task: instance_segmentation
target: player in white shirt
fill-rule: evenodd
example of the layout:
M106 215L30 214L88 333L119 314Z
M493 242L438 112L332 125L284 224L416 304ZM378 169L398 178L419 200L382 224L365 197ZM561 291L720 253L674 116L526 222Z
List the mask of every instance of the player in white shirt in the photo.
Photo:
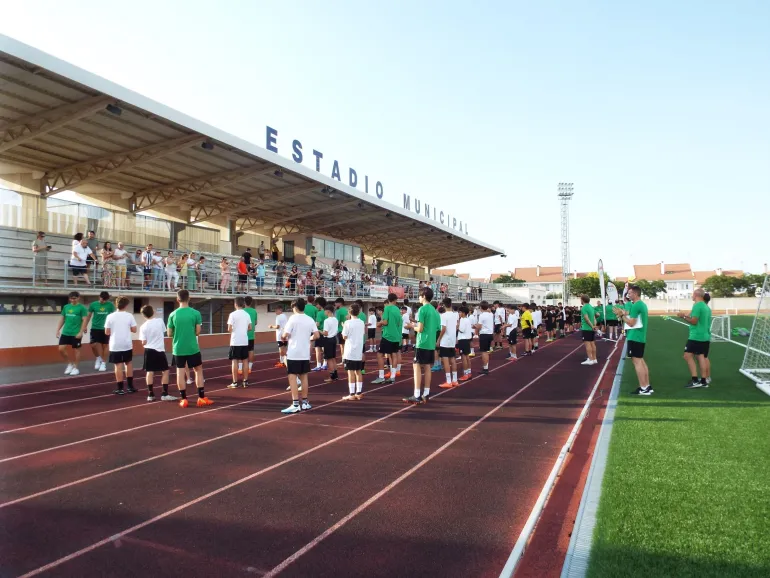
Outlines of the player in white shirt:
M276 330L276 340L279 351L279 362L274 366L278 368L286 366L286 352L287 342L283 341L282 338L283 330L287 322L287 318L281 305L277 305L275 309L276 315L275 323L268 327Z
M117 395L122 395L126 393L133 393L137 391L133 386L133 369L132 356L133 342L131 334L137 332L137 325L133 315L125 310L130 301L127 297L121 297L116 300L116 305L118 310L108 315L105 321L105 333L109 338L109 362L114 364L115 375L118 388L113 392ZM127 387L125 393L123 380L124 368L127 382Z
M441 322L441 326L438 343L439 345L439 355L446 377L446 382L438 386L445 389L459 386L457 374L457 363L455 357L455 350L457 343L457 331L459 320L459 314L452 310L452 302L450 298L445 298L442 302L445 308L445 312L440 314Z
M478 331L479 341L479 345L482 355L482 360L483 366L482 371L482 375L489 374L489 354L491 349L494 336L494 318L492 313L489 309L489 304L485 301L481 301L481 312L478 317L478 321L473 327Z
M411 309L406 306L401 306L402 320L402 353L407 352L410 345L410 329L412 320L411 317Z
M293 315L289 318L283 330L282 341L287 341L287 369L289 386L291 387L292 405L281 411L287 414L298 413L302 410L310 410L311 406L308 400L308 374L310 370L310 356L311 340L319 339L320 335L317 329L316 324L309 316L304 314L304 310L306 303L303 298L298 298L292 304ZM298 385L301 385L303 397L301 405L299 399Z
M155 401L155 397L153 388L154 376L156 372L161 372L161 383L163 392L161 397L161 401L177 401L177 397L169 394L168 390L169 384L169 368L168 361L165 351L165 341L166 327L162 318L154 318L154 310L152 306L146 305L140 310L146 320L139 330L139 337L145 349L143 368L146 373L146 381L148 392L147 402Z
M502 349L503 345L503 326L506 321L506 314L504 306L499 301L495 301L493 305L493 311L495 335L495 340L496 344L495 349Z
M471 349L470 345L473 337L473 328L471 320L469 316L469 309L466 305L459 308L459 316L457 340L457 345L461 355L463 370L463 376L457 381L462 382L471 380L471 372L469 354Z
M470 311L468 318L470 319L472 328L474 328L474 336L478 335L475 330L475 325L478 324L478 320L480 312L479 306L475 306L472 311ZM471 341L470 353L468 355L470 358L475 357L475 353L474 348Z
M235 310L229 316L227 321L228 331L230 334L230 346L228 358L231 360L231 365L233 381L227 388L234 389L238 387L239 365L241 369L243 377L242 387L248 387L248 378L251 364L245 362L249 357L248 333L252 328L251 319L248 313L244 309L246 305L245 297L239 296L234 299Z
M322 335L323 339L324 361L330 371L330 376L323 381L328 382L333 382L338 380L338 376L336 358L337 340L337 336L339 332L339 322L335 315L335 309L333 305L329 305L325 307L326 318L323 323Z
M513 305L508 305L507 308L508 312L506 322L503 327L507 335L509 347L509 355L507 358L509 361L517 359L516 346L518 333L519 313L517 308Z
M349 388L349 394L341 399L348 401L361 399L363 395L362 391L363 385L362 370L364 366L363 356L364 338L364 323L358 317L362 307L357 303L353 303L350 308L350 319L344 322L342 333L344 339L343 358L343 366L347 372Z
M542 324L542 311L534 304L530 304L530 309L532 313L533 321L534 325L534 329L533 350L537 350L539 346L539 337L540 327Z
M374 308L370 308L369 311L367 327L367 335L369 346L367 352L372 353L376 352L376 331L378 320Z

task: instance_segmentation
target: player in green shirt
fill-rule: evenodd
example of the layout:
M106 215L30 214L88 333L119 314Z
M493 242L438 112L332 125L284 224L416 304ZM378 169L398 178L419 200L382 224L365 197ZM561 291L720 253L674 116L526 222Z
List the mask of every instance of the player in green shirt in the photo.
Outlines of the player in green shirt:
M247 333L249 353L249 371L251 371L254 360L254 351L255 329L257 325L257 321L258 315L256 310L253 306L255 302L251 296L245 296L245 302L246 306L243 310L249 315L251 322L251 328ZM239 376L242 372L241 364L239 362Z
M371 383L375 384L382 384L388 380L392 383L400 376L401 360L400 352L401 346L401 331L403 322L400 310L397 305L397 294L389 293L387 300L387 304L384 308L381 320L376 325L381 328L381 339L377 354L379 377ZM386 377L384 366L386 355L390 358L391 371Z
M95 369L102 371L106 371L106 358L109 351L109 337L104 333L106 316L116 310L115 306L110 300L110 296L108 292L102 291L99 296L98 300L91 303L88 308L88 315L86 319L85 328L91 320L90 344L95 357Z
M638 285L631 285L627 294L630 298L631 304L629 310L616 308L615 313L628 326L627 333L627 356L632 360L640 386L633 393L637 395L650 395L654 392L650 384L649 371L646 363L643 358L646 342L648 319L648 310L646 305L641 299L641 291Z
M594 308L596 320L596 325L600 332L600 334L605 332L605 324L604 309L601 300L597 300L596 305Z
M202 358L198 342L202 326L202 318L199 311L189 306L189 290L183 289L177 292L177 300L179 307L170 314L167 326L167 334L172 340L172 364L177 367L177 383L181 396L180 407L185 408L189 406L186 395L185 369L193 370L198 391L197 407L204 407L214 403L205 397Z
M303 310L304 314L308 316L315 321L316 317L317 309L315 305L315 298L312 294L307 297L307 302Z
M614 305L610 302L606 307L606 317L607 333L608 339L613 340L619 339L618 330L618 324L617 317L613 309Z
M710 375L710 367L708 359L711 335L711 324L712 312L704 300L705 294L704 289L696 289L693 293L694 304L690 313L680 313L679 317L690 325L688 339L686 343L684 357L693 380L685 387L692 389L709 387ZM697 357L701 375L699 380L694 357Z
M431 375L431 367L435 360L435 351L437 336L440 329L441 321L439 313L431 304L433 297L433 290L429 287L424 287L420 292L419 298L421 306L417 313L416 320L411 325L416 333L416 343L414 353L413 369L414 375L414 395L403 399L406 403L417 404L425 403L429 400ZM424 377L424 389L420 386Z
M64 373L73 376L80 374L78 367L81 355L80 349L82 337L87 325L88 310L80 301L80 293L73 290L68 297L69 301L62 309L62 313L57 327L56 336L59 340L59 352L61 356L68 364ZM67 351L68 345L73 351L74 360L70 360Z
M338 297L335 301L335 310L336 308L335 316L338 322L338 341L340 345L341 353L344 346L344 339L342 335L342 329L345 322L348 318L348 310L345 306L345 301L343 297Z
M581 300L582 306L580 312L582 339L585 344L587 359L580 364L585 365L596 365L598 362L596 356L595 332L596 322L596 313L594 309L590 304L590 298L586 295L582 295Z
M315 304L316 310L315 317L316 325L320 333L323 330L323 325L326 318L325 309L327 303L325 298L321 296L315 299ZM319 338L314 345L317 366L310 371L314 372L319 371L326 370L327 366L324 360L323 351L323 339Z

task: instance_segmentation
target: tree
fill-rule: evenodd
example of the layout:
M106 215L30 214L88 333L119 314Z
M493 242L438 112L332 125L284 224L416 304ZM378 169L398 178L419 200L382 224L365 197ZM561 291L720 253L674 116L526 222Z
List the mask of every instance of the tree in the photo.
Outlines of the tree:
M705 280L702 287L714 297L732 297L736 291L744 286L744 280L735 277L723 275L713 275Z
M742 282L742 288L746 289L747 296L752 297L756 296L757 290L762 288L764 282L765 274L750 274L748 273L743 275L740 279Z
M590 273L585 277L574 279L570 279L569 284L570 293L575 296L586 295L590 298L596 298L601 297L601 289L599 281L598 273ZM605 288L610 279L609 277L605 272Z
M493 283L500 283L517 285L521 285L525 283L524 281L516 278L508 274L500 276L493 281Z
M545 297L547 299L562 299L562 293L547 293Z
M635 280L633 284L638 285L643 296L652 299L657 298L660 293L666 293L666 283L662 280L650 281L641 279L643 280Z

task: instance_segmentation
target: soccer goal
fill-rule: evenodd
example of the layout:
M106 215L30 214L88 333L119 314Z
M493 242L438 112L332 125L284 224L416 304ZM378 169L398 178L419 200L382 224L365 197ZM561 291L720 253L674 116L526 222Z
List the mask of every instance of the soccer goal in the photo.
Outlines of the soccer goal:
M770 276L766 276L763 285L762 290L759 294L759 304L756 316L754 320L745 355L740 371L744 375L756 382L758 388L770 396Z
M723 316L713 316L711 322L711 342L724 341L731 341L731 324L729 315L725 315Z

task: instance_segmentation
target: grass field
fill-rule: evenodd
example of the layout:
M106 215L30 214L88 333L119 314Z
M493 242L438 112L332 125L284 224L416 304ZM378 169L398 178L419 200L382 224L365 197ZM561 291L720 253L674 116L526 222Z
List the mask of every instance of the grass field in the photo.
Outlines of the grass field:
M770 577L770 398L755 387L754 383L738 373L745 349L730 343L713 343L711 351L713 383L709 389L686 390L689 374L682 355L688 328L660 318L650 318L646 357L655 394L647 399L628 394L637 386L632 364L626 363L610 447L588 575L592 577L754 577ZM740 318L733 326L743 326Z

